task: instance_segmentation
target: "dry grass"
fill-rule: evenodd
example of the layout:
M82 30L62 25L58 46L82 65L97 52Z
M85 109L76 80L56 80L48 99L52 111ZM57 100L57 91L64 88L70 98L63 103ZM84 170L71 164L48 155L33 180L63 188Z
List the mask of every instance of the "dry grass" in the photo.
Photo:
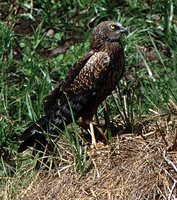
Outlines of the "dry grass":
M37 199L41 200L60 199L66 200L71 199L87 200L100 199L107 200L111 199L126 200L163 200L173 200L177 199L177 160L176 129L176 120L167 121L158 119L154 121L149 125L145 127L143 136L144 137L130 134L125 134L115 138L113 144L108 146L104 146L100 144L96 150L90 150L88 153L88 162L91 163L87 173L83 176L76 172L74 164L74 159L70 157L70 164L56 168L56 170L46 174L42 172L38 172L27 188L20 191L20 192L16 197L16 199L31 200Z

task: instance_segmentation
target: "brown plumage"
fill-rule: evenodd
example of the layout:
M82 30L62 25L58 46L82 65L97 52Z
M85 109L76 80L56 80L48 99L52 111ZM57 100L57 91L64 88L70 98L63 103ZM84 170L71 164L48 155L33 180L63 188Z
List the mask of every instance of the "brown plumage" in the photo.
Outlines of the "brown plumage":
M120 42L120 34L126 30L121 26L121 24L110 21L105 21L101 23L94 29L90 45L90 49L84 56L79 59L69 71L65 79L45 98L44 105L44 116L26 130L19 138L20 143L19 151L22 152L29 146L36 144L36 148L40 149L47 144L44 133L46 132L52 135L56 135L58 133L58 129L63 130L65 125L72 123L71 108L76 121L81 117L84 123L91 123L93 116L96 112L98 107L111 93L122 76L124 71L124 52Z

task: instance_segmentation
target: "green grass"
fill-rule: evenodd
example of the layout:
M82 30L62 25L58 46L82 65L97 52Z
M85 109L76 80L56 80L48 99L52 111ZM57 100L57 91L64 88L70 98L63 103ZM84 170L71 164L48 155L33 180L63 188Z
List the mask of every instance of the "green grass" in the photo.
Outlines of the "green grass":
M40 0L31 7L29 1L22 1L18 0L17 3L21 12L14 5L7 2L0 3L0 10L3 14L0 23L0 118L0 144L2 151L6 153L9 157L5 156L6 160L2 160L0 164L0 176L10 177L14 174L18 180L18 185L22 184L21 179L28 176L34 169L34 165L33 161L26 162L20 170L21 164L21 159L16 153L17 145L14 141L14 134L20 134L31 123L37 119L42 115L42 105L43 99L60 80L63 80L68 70L73 64L87 49L89 45L89 39L92 27L102 20L110 20L119 21L125 26L129 27L130 31L129 35L123 38L123 44L125 48L126 58L126 74L131 75L131 79L123 78L119 84L120 92L117 99L109 98L111 110L110 114L112 119L117 115L122 116L126 122L134 123L134 116L141 116L147 114L149 108L153 109L161 113L168 112L169 108L167 103L170 98L177 102L177 93L176 89L177 79L177 25L176 21L177 15L177 2L172 0L166 1L163 0L155 1L151 4L145 1L134 1L126 0L121 3L111 2L105 0L99 1L91 1L87 0L73 1L57 2L45 0ZM66 137L74 155L77 161L79 171L83 174L86 163L86 147L81 147L77 133L77 128L74 124L73 130L75 134L76 143L73 142L73 138L69 138L70 130L66 130ZM41 51L55 48L63 44L67 39L72 39L72 44L66 53L48 58L40 55ZM53 37L47 37L46 34L49 29L53 29L55 33ZM8 184L9 179L2 179L2 184ZM99 115L100 117L104 114L100 105ZM30 169L28 173L23 176L23 170ZM15 186L10 186L12 193L15 192ZM125 113L125 102L127 103L128 107ZM22 26L28 24L26 28Z

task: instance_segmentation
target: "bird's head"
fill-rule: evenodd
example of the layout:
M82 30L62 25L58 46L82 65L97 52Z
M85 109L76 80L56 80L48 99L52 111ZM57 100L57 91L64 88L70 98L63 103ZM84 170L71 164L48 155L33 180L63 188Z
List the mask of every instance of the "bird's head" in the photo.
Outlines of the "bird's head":
M95 41L99 42L101 46L101 43L110 42L110 43L115 42L119 42L120 36L123 33L127 33L128 31L128 29L123 27L120 23L111 21L104 21L102 22L96 26L93 32L92 41L92 46L94 45ZM98 47L98 44L97 45Z

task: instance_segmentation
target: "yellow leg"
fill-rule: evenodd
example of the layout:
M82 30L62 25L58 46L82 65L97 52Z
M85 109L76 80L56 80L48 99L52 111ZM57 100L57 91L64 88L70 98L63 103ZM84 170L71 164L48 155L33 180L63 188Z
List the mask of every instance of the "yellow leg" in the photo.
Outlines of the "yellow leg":
M90 130L89 131L91 135L91 142L93 146L96 146L96 141L94 131L93 123L91 121L89 124Z
M107 138L101 128L100 128L96 126L96 128L101 136L102 136L103 139L105 144L110 144L109 140Z

